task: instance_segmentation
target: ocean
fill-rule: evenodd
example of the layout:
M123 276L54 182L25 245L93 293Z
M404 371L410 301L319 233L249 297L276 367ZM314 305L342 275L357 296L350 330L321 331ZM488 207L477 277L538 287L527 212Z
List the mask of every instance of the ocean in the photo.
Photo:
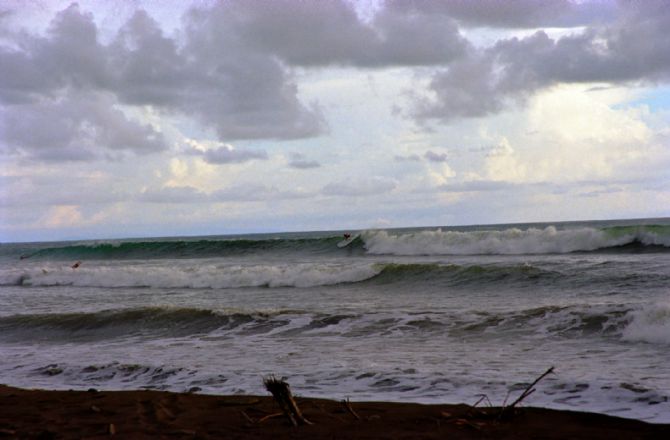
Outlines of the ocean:
M337 248L344 231L218 236L0 244L0 382L13 386L50 389L152 389L215 394L266 394L261 379L271 374L286 378L296 395L339 399L455 403L501 404L514 400L528 384L553 365L556 372L541 381L524 405L597 412L655 422L670 423L670 219L349 231L361 235L347 247Z

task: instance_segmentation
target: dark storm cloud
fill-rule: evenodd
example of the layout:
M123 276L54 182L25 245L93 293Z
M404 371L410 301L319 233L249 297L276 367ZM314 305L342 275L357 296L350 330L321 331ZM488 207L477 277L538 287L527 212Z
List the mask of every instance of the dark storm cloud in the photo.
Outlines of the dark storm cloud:
M483 50L471 50L468 56L456 61L433 76L429 88L433 94L432 98L416 98L413 115L419 122L432 119L446 121L461 117L477 117L498 112L512 103L522 103L527 97L541 89L560 83L577 83L604 82L620 84L650 84L670 81L670 41L667 37L667 31L670 27L670 8L661 8L656 2L638 3L638 8L622 9L622 14L618 20L605 26L596 26L588 28L582 32L555 39L551 38L543 30L525 38L514 38L501 40L491 47Z

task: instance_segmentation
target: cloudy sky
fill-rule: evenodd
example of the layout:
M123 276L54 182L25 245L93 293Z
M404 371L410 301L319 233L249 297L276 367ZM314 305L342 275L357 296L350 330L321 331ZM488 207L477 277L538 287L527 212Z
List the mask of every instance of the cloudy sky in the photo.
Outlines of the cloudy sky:
M670 6L667 1L469 0L338 0L118 1L0 0L0 241L188 235L652 217L670 216Z

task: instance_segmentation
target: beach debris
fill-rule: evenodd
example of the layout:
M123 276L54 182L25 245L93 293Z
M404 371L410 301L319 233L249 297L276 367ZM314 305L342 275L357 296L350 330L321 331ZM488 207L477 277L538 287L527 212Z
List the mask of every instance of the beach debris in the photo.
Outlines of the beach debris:
M108 427L108 431L110 436L112 436L116 434L116 428L114 424L112 423L110 423Z
M352 414L357 420L361 420L360 416L356 413L352 407L350 402L348 398L346 399L341 401L342 403L350 414Z
M273 374L263 379L264 386L273 396L273 397L280 407L283 413L289 420L293 426L297 426L300 424L314 424L303 416L290 390L289 384L283 379L278 379Z
M554 372L554 366L552 366L529 385L515 401L511 404L507 406L503 405L500 412L499 419L513 411L516 406L535 391L535 385L540 382L543 378L550 374Z
M492 407L493 405L490 400L487 394L482 394L475 404L472 405L473 408L476 408L481 402L486 401L489 407ZM504 407L504 402L503 405Z
M101 412L100 408L94 405L93 405L89 408L94 412L99 413Z

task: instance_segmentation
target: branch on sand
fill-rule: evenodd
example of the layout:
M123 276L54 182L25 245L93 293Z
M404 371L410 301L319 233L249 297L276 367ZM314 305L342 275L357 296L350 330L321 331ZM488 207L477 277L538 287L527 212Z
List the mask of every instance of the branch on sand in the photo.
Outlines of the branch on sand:
M282 379L279 379L272 375L267 377L263 381L265 387L273 396L284 414L289 420L293 426L303 425L305 424L309 425L314 424L303 416L294 399L291 393L290 388L288 383Z
M535 385L540 382L543 378L550 374L555 370L553 366L546 371L531 383L515 401L511 404L507 406L503 405L499 414L499 418L503 418L503 416L506 416L514 410L516 406L535 391Z

